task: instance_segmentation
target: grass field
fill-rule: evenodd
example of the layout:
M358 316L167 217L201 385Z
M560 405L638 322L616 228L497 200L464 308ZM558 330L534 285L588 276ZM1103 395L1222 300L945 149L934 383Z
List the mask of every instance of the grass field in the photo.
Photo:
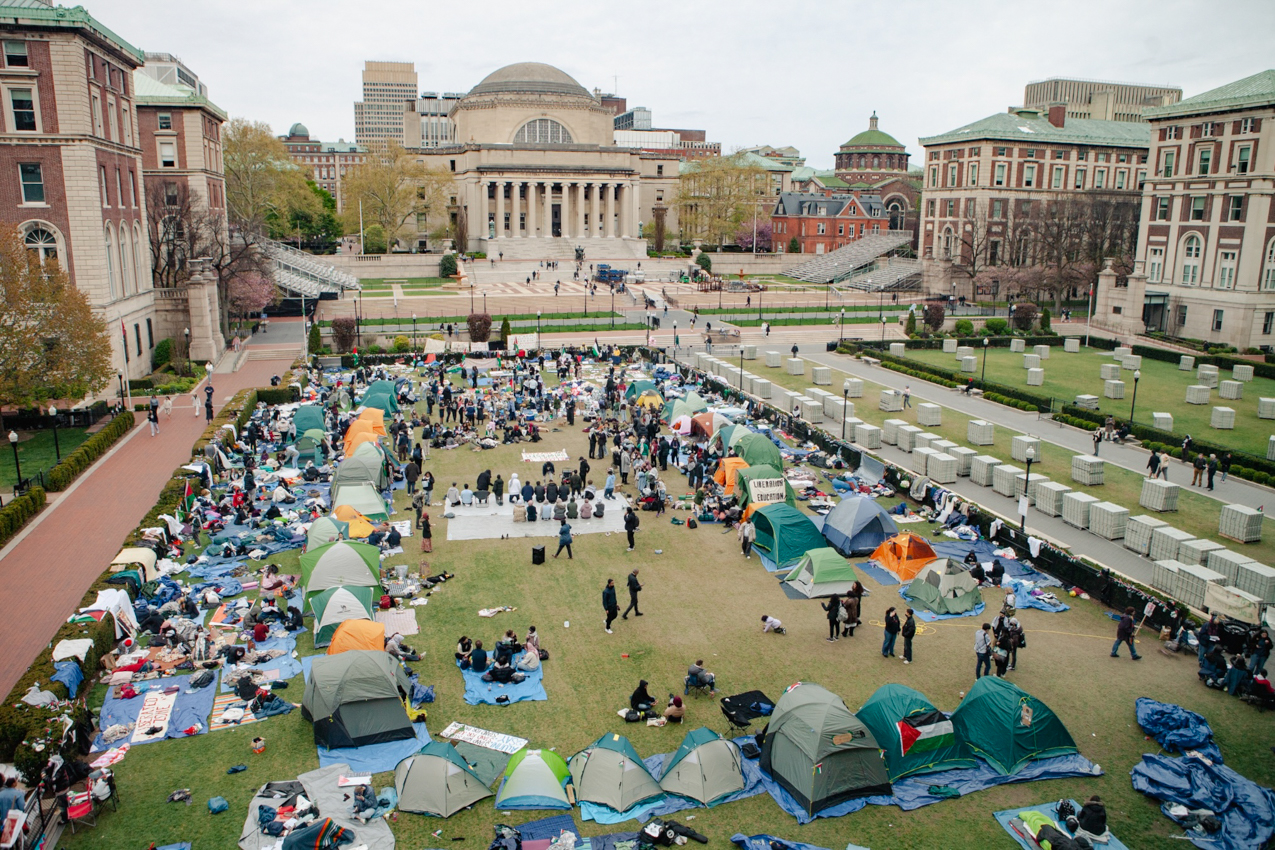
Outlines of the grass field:
M972 682L974 618L922 626L911 666L879 656L880 624L886 607L901 604L895 587L880 587L868 578L862 628L854 638L827 644L825 617L816 602L788 600L756 560L742 559L734 535L707 524L694 531L643 515L636 552L626 553L623 535L577 535L574 559L531 566L529 540L446 541L447 521L434 508L434 554L420 557L418 537L407 538L405 555L388 559L457 574L416 611L423 633L409 641L427 655L413 666L436 691L428 726L434 733L453 720L516 735L569 756L608 731L628 735L643 756L676 750L684 732L703 724L725 733L722 714L710 699L689 699L687 725L656 728L624 723L615 715L641 677L657 696L679 689L688 663L702 656L726 695L758 687L776 699L795 680L819 682L857 709L879 685L896 681L919 689L943 710L954 710ZM1104 777L1005 786L908 813L881 807L799 828L764 795L734 804L679 814L720 847L733 832L768 833L836 849L850 842L875 848L1014 848L990 815L994 810L1098 793L1107 801L1111 829L1131 848L1167 847L1172 830L1156 804L1132 791L1127 772L1143 753L1156 751L1134 724L1133 700L1140 695L1179 703L1208 717L1229 766L1265 786L1275 780L1268 751L1269 717L1196 682L1194 659L1162 656L1143 640L1144 662L1107 658L1115 626L1097 603L1079 600L1067 613L1020 612L1030 640L1011 679L1049 704L1067 724L1083 753L1104 767ZM318 766L310 726L296 712L247 727L134 748L117 768L122 809L101 815L97 827L63 839L68 848L117 848L186 840L201 848L233 848L254 789L266 781L287 779ZM534 623L552 657L544 666L548 701L499 707L465 705L451 652L460 633L492 641L508 627L523 633ZM496 812L487 800L445 821L401 813L392 827L402 848L437 847L484 850L492 840L491 824L535 820L548 812ZM428 464L442 490L452 481L471 481L482 468L535 481L539 468L519 462L519 446L486 451L434 451ZM614 635L604 634L600 595L607 577L621 584L633 568L641 568L643 618L616 622ZM538 449L565 448L573 458L585 454L586 436L560 422ZM779 616L789 628L788 636L760 635L760 614ZM214 794L227 797L230 812L210 818L204 804ZM635 828L633 822L607 827L588 822L580 825L585 836ZM166 804L165 797L177 788L191 788L194 806ZM482 620L478 608L512 604L517 611ZM253 756L247 744L258 734L268 740L266 753ZM670 493L685 493L684 478L669 470ZM298 676L284 696L299 703L303 686ZM295 568L297 553L270 560ZM225 769L243 761L248 771L228 776ZM374 777L378 789L393 782L387 772ZM606 473L598 460L591 475L599 481ZM307 655L311 642L304 635L297 649ZM396 503L403 511L407 495L396 490Z
M41 472L49 471L57 462L53 430L44 430L19 432L18 461L24 478L30 478ZM0 447L0 487L10 489L15 485L17 476L12 446L5 439L5 446ZM57 444L63 457L72 452L87 439L88 435L84 428L59 428L57 432Z
M1151 426L1153 412L1169 412L1174 418L1173 433L1195 437L1265 457L1268 440L1273 430L1271 422L1257 418L1258 397L1275 397L1275 379L1256 378L1244 385L1242 400L1221 399L1216 389L1212 391L1209 405L1185 404L1186 388L1196 383L1196 371L1179 371L1176 363L1143 358L1135 414L1136 422ZM1104 398L1099 366L1115 362L1109 352L1083 348L1079 354L1068 354L1055 346L1049 360L1043 361L1044 386L1027 388L1023 356L1002 348L989 349L987 356L987 379L1056 398L1071 404L1077 394L1091 394L1099 397L1101 413L1128 418L1133 400L1133 371L1121 369L1121 378L1126 384L1124 400ZM908 358L950 369L959 369L955 356L938 350L909 349ZM1216 430L1209 425L1213 406L1232 407L1236 412L1235 430ZM975 381L981 376L983 353L975 351L979 361ZM1219 370L1219 380L1232 380L1230 370Z

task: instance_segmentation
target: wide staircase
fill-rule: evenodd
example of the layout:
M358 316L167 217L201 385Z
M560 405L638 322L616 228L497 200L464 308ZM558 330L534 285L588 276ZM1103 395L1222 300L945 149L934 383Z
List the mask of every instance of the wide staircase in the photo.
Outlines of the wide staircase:
M586 262L610 261L645 260L647 256L646 240L619 238L584 238L576 239L568 238L519 238L495 240L486 240L486 252L493 257L502 252L506 261L527 261L556 260L562 262L574 262L576 246L584 248Z
M813 283L834 283L852 275L858 270L877 260L877 258L910 242L911 234L904 231L892 231L886 233L866 236L836 251L819 256L784 271L787 276Z
M323 261L314 255L293 248L283 243L272 240L264 240L263 249L273 262L274 281L279 287L296 296L316 299L327 293L337 293L344 290L361 290L358 278Z
M909 291L919 289L921 279L922 265L919 260L899 257L883 257L858 269L849 277L840 280L835 284L838 289L852 289L867 292L892 291Z

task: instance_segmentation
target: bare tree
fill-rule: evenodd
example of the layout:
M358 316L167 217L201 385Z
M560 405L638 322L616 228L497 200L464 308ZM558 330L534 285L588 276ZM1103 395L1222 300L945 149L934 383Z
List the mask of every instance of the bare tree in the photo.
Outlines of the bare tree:
M991 243L999 238L996 231L996 226L991 222L988 209L990 202L980 203L975 199L967 209L967 215L961 225L959 250L953 261L953 270L963 274L972 281L977 278L983 269L994 262L990 254Z
M450 191L454 189L453 174L442 169L427 167L400 146L392 143L370 152L364 163L351 170L344 184L347 225L357 228L360 203L367 220L382 227L390 249L404 236L424 230L433 239L444 239L450 227L449 207Z

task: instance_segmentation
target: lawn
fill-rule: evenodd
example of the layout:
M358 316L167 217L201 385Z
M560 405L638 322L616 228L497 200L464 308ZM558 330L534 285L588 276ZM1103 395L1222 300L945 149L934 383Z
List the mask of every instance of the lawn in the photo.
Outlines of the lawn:
M413 666L438 694L428 721L433 733L454 720L520 736L569 756L608 731L628 735L643 756L676 750L684 732L701 724L726 732L721 713L709 699L688 700L688 726L656 728L621 722L616 715L641 677L658 696L679 689L688 663L702 656L725 694L758 688L777 698L795 680L815 681L843 696L853 711L880 685L897 681L918 688L941 708L953 711L972 682L974 618L923 626L911 667L879 656L880 623L886 607L900 604L896 589L865 580L864 625L856 637L829 645L824 617L816 602L788 600L757 561L741 558L734 535L707 524L693 531L644 514L636 552L626 553L622 535L579 535L574 558L532 567L529 540L447 541L442 509L434 507L434 554L418 556L419 538L405 540L407 553L388 560L457 573L416 611L423 633L410 640L426 657ZM1275 780L1275 770L1264 747L1270 723L1253 709L1196 683L1193 659L1163 657L1143 641L1148 658L1140 664L1106 658L1115 627L1097 603L1078 600L1075 608L1058 616L1028 609L1020 614L1030 639L1012 680L1048 703L1067 724L1083 753L1103 766L1105 776L997 788L908 813L882 806L800 828L767 797L677 815L722 847L730 834L767 832L835 849L851 842L872 847L1012 848L1014 844L990 817L994 810L1098 793L1107 801L1112 830L1132 848L1166 846L1173 829L1156 804L1132 791L1127 772L1143 752L1156 750L1134 725L1133 700L1143 695L1181 703L1209 718L1229 766L1265 786ZM318 766L309 725L296 712L241 729L135 747L117 768L122 808L100 816L97 827L63 839L68 848L112 848L187 840L199 848L233 848L254 790L265 781L287 779ZM499 707L465 705L451 654L460 633L493 640L508 627L522 633L534 623L551 658L544 667L548 701ZM451 846L482 850L491 843L493 822L515 824L545 816L546 812L496 812L488 799L446 821L400 813L392 827L402 848ZM428 465L440 484L471 481L482 468L535 481L539 467L519 462L520 446L486 451L433 451ZM607 577L620 584L631 569L641 568L643 618L616 622L614 636L603 633L600 594ZM561 422L546 431L543 449L565 448L573 458L585 454L585 435ZM790 628L787 636L761 635L758 621L763 612L777 616ZM230 801L229 813L210 818L204 803L216 794ZM191 788L194 806L166 804L165 797L177 788ZM491 619L478 618L477 609L501 604L518 609ZM596 835L636 826L586 823L581 833ZM268 740L265 754L253 756L247 743L258 734ZM685 493L684 480L671 470L666 478L673 494ZM303 685L298 676L284 696L299 703ZM249 770L228 776L225 769L242 761ZM294 567L297 553L270 560ZM392 773L375 776L378 789L392 782ZM596 461L591 477L605 477L603 461ZM407 494L396 490L396 504L403 511Z
M1275 379L1255 378L1244 385L1242 400L1222 399L1214 389L1208 405L1185 404L1186 387L1196 383L1196 371L1179 371L1176 363L1143 358L1134 415L1137 422L1151 426L1153 412L1169 412L1174 418L1173 432L1180 435L1190 434L1194 437L1265 457L1269 438L1275 428L1271 422L1257 418L1258 398L1275 396ZM1109 352L1083 348L1079 354L1067 354L1059 347L1053 347L1050 359L1042 362L1044 386L1027 388L1023 356L1002 348L991 348L987 354L987 380L1054 397L1070 404L1078 394L1091 394L1099 397L1101 413L1128 418L1133 401L1133 371L1121 369L1121 378L1126 384L1124 400L1104 398L1099 366L1115 362ZM953 355L937 350L908 349L906 357L950 369L960 368ZM1212 406L1232 407L1236 412L1235 430L1226 431L1213 429L1210 424ZM983 353L975 351L979 361L975 381L981 376ZM1219 370L1219 380L1232 380L1230 370Z
M53 430L18 431L19 441L17 445L18 461L24 478L31 478L41 472L46 472L57 463ZM57 443L63 458L74 450L89 437L85 428L58 428L57 433ZM6 446L0 449L0 487L12 490L17 478L12 446L6 442Z

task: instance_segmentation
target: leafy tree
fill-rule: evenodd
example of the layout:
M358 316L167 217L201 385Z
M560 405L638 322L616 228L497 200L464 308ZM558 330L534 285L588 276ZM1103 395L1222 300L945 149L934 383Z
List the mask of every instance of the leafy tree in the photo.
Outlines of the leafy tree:
M511 323L507 317L502 320L500 331L500 338L501 342L507 344L510 336L512 335Z
M157 370L171 361L173 356L173 342L172 338L166 338L159 341L156 345L152 353L152 370Z
M223 155L227 209L231 227L244 234L257 235L267 233L270 221L289 223L294 212L303 211L318 214L322 209L322 204L309 187L302 171L291 159L286 148L265 123L236 118L228 123L223 132Z
M318 322L312 322L308 332L308 349L311 355L317 353L322 347L322 341L320 328Z
M267 218L271 237L283 240L295 240L298 247L308 246L317 251L330 251L335 242L344 234L344 228L336 213L336 202L331 194L311 180L307 180L306 184L316 203L307 203L301 207L291 210L285 222L273 214Z
M345 183L347 223L357 224L359 205L361 201L364 216L381 227L386 244L392 248L403 238L423 230L433 239L446 238L450 228L448 209L455 180L450 172L425 166L400 146L392 143L369 152L365 162L349 171Z
M367 254L384 254L387 250L387 246L384 229L380 225L375 223L366 226L363 233L363 251Z
M467 318L467 324L469 332L470 340L474 342L487 342L490 337L492 319L490 315L486 313L472 313Z
M944 323L946 316L945 308L941 302L931 301L926 304L924 311L924 321L926 325L933 332L937 333Z
M905 327L905 334L910 337L916 334L916 320L914 311L908 311Z
M755 212L766 214L759 220L768 220L771 203L766 198L770 188L770 178L765 170L750 161L747 155L739 152L731 155L698 160L680 177L677 201L679 209L678 220L683 240L704 239L726 245L746 218L751 222ZM755 203L766 205L755 209Z
M696 258L696 263L707 273L711 273L712 269L712 258L706 253L701 252Z
M357 327L354 317L339 317L332 320L331 326L334 346L337 353L348 353L354 348Z
M1039 319L1040 329L1043 333L1047 333L1051 331L1051 311L1046 307L1041 310Z
M0 224L0 401L0 406L23 406L48 399L78 399L104 388L113 376L110 339L104 322L93 314L87 296L73 285L56 261L46 260L42 266L36 254L28 252L16 227Z
M450 277L456 275L458 269L456 255L453 253L443 254L440 260L439 273L441 277Z
M793 235L788 245L788 253L801 253L801 247L797 238Z

